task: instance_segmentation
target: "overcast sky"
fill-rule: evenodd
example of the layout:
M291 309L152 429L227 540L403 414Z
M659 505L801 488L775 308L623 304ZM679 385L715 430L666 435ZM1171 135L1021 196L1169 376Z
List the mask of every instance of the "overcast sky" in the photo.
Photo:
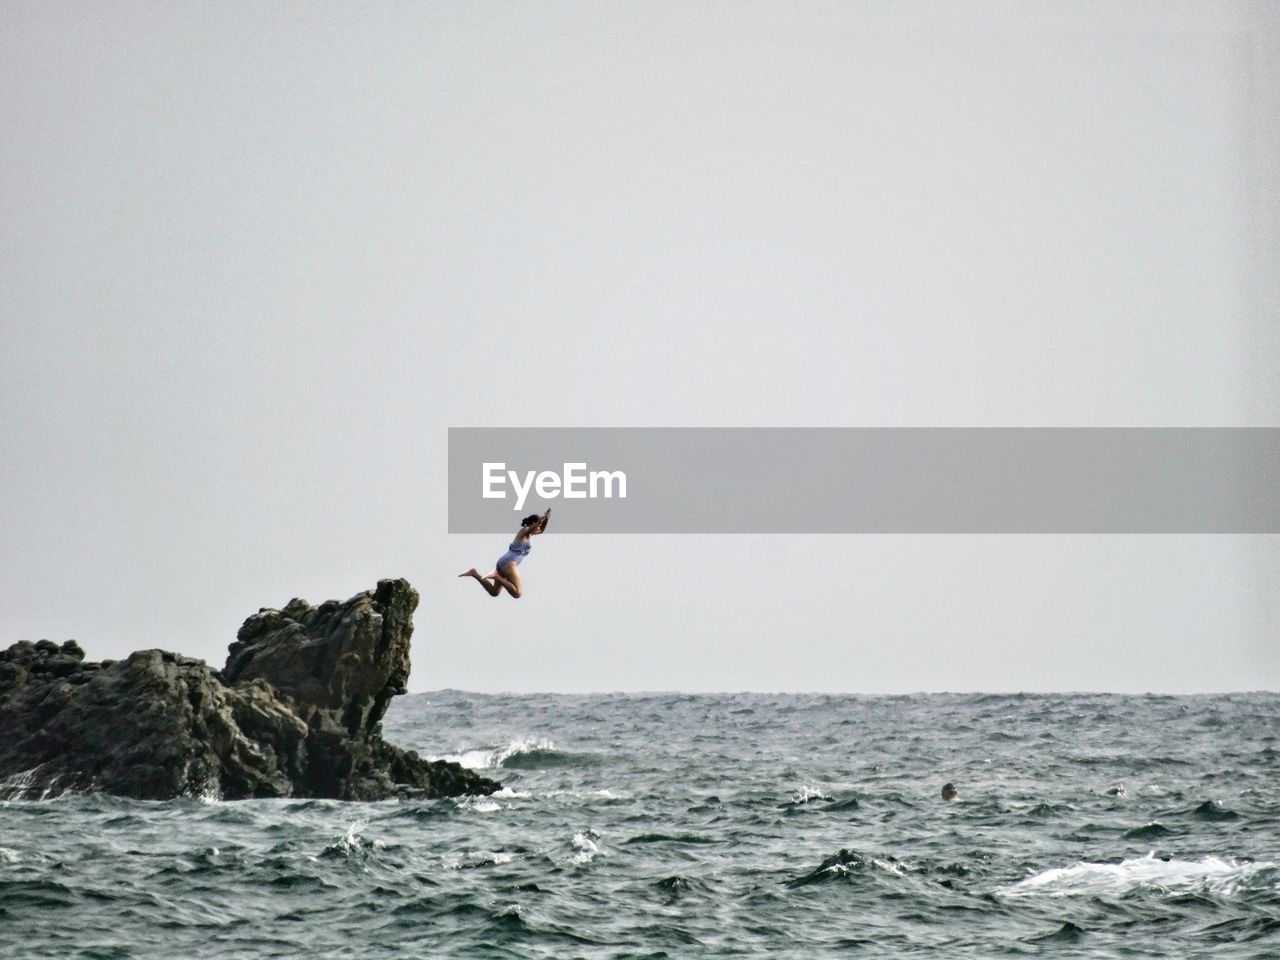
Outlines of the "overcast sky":
M1280 538L1273 536L555 536L554 525L522 566L527 596L492 600L458 571L493 565L504 538L446 534L446 428L460 426L1280 426L1280 5L1273 3L64 3L0 1L0 641L77 638L94 660L157 645L220 663L242 619L260 607L347 597L393 575L420 589L411 690L1095 690L1184 692L1280 688Z

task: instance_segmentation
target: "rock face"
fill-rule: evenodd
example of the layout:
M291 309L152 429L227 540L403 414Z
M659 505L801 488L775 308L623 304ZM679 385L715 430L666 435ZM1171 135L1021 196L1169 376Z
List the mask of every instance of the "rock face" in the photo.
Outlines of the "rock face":
M492 793L500 785L452 763L426 761L381 739L381 720L392 697L405 692L417 593L404 579L380 581L375 590L315 607L296 599L281 610L264 609L244 622L221 673L201 661L159 650L138 651L123 661L86 662L77 643L21 642L0 653L0 799L101 791L147 800L197 796L233 799L294 796L360 800Z

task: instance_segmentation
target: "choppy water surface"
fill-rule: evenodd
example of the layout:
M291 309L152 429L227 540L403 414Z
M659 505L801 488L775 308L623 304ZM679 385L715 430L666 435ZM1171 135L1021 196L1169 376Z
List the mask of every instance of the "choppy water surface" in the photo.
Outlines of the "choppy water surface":
M491 771L507 788L494 798L367 804L309 801L140 803L96 796L0 804L0 957L485 957L899 956L1280 957L1280 697L991 696L838 697L785 695L489 696L447 692L400 698L389 715L385 733L396 743ZM938 790L954 780L963 802L944 804Z

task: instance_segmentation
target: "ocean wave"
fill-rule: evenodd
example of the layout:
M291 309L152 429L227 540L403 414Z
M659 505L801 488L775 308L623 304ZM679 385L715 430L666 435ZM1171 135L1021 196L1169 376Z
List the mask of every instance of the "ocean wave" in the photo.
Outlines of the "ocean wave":
M523 791L504 786L490 795L495 798L514 798L518 799L529 798L533 795L528 791Z
M1273 917L1236 917L1208 927L1203 932L1216 942L1239 943L1273 939L1280 931L1280 919Z
M825 808L830 811L839 811L858 810L861 806L861 802L857 796L851 796L843 799L832 798L832 802Z
M1239 819L1239 815L1234 811L1223 806L1214 800L1207 800L1188 812L1190 816L1198 820L1209 822L1225 822Z
M324 848L319 857L334 858L349 859L367 857L373 850L386 846L381 840L364 838L361 833L368 825L368 818L355 820L350 824L344 836Z
M549 739L526 738L512 741L502 748L480 748L466 749L456 754L428 758L458 763L465 768L476 770L489 770L501 768L518 769L536 769L548 767L573 766L599 763L604 759L601 755L592 753L574 753L561 750Z
M42 763L30 769L13 774L0 782L0 801L43 801L69 795L74 795L85 791L74 789L82 778L82 774L54 774L46 779L43 772L50 764Z
M700 880L679 875L672 875L655 882L652 887L669 902L673 902L689 894L699 892L707 892L707 885Z
M816 786L804 785L785 802L778 806L783 809L805 806L809 804L830 802L833 798Z
M618 957L891 955L1022 956L1270 956L1280 931L1279 800L1258 753L1269 743L1280 757L1280 697L1271 694L1259 716L1210 736L1178 721L1186 698L1157 709L1133 698L1062 698L985 706L1028 744L1052 728L1062 744L1029 751L990 742L969 698L791 700L804 709L775 717L775 695L651 700L647 711L627 696L474 698L469 715L410 696L392 718L402 741L442 753L465 751L505 786L489 797L387 800L369 804L304 798L257 799L206 806L192 799L155 802L96 795L0 803L0 956L204 956L218 960L271 953L352 960L390 960L400 956ZM1195 764L1156 770L1071 764L1074 755L1182 756ZM964 804L943 804L937 789L946 778L969 786ZM1159 823L1146 839L1121 835ZM756 718L727 715L746 704ZM1112 720L1094 723L1099 703Z
M1174 831L1157 822L1153 822L1126 831L1121 835L1123 839L1137 840L1155 840L1174 835Z
M600 835L593 830L588 829L574 834L572 838L572 846L576 851L569 861L576 865L583 865L589 863L597 856L603 852L599 843Z
M1117 895L1140 889L1172 894L1206 892L1228 897L1243 889L1277 889L1277 863L1266 862L1254 863L1212 856L1196 861L1165 859L1150 853L1144 857L1128 859L1116 864L1084 862L1068 867L1050 869L998 890L1005 897L1046 896Z
M516 856L514 852L502 850L498 851L483 851L467 854L455 854L442 858L442 865L447 870L454 870L473 869L498 865L503 865L513 862Z
M589 752L569 752L556 749L553 743L545 742L531 747L523 745L500 758L499 766L509 769L537 769L557 767L571 767L600 764L606 759L603 755Z
M899 876L905 875L910 870L909 865L892 856L869 856L850 849L842 849L835 854L826 858L811 872L784 881L788 887L799 887L836 881L870 873L881 873Z
M1147 784L1139 788L1138 795L1142 797L1182 799L1183 795L1182 791L1152 783L1154 784Z
M380 819L389 820L396 820L431 821L445 819L457 812L459 806L449 798L443 798L434 800L405 802Z
M483 770L492 769L497 766L495 759L498 752L492 749L483 748L463 750L455 754L429 755L425 758L430 762L445 762L456 763L469 770Z
M450 798L457 808L461 810L469 810L480 813L488 813L495 812L501 809L500 804L489 796L477 795L464 795Z
M1033 943L1056 944L1072 944L1077 943L1084 939L1086 931L1075 924L1067 921L1058 930L1041 936L1029 938L1027 942Z
M694 834L643 833L632 837L623 842L627 844L649 844L653 843L707 845L720 844L726 842L721 839Z
M41 910L73 906L79 899L77 892L66 884L50 879L0 879L0 909L23 907Z
M1050 819L1055 818L1062 814L1071 812L1075 809L1070 804L1062 803L1051 803L1041 802L1029 808L1026 812L1026 816L1037 819Z
M571 789L540 791L536 796L552 799L561 799L566 798L574 800L599 801L617 801L626 799L626 795L617 792L609 788L599 788L588 790L577 790ZM536 794L522 794L526 796L533 796ZM501 791L494 795L500 795Z

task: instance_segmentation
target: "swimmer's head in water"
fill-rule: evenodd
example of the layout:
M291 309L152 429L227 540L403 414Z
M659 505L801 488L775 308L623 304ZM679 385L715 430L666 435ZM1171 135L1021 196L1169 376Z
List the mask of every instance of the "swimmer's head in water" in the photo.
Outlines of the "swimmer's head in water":
M941 791L941 795L943 799L949 801L958 800L958 794L955 787L952 783L949 782L944 784Z
M533 514L522 519L521 524L522 527L528 527L536 523L541 519L541 515Z

